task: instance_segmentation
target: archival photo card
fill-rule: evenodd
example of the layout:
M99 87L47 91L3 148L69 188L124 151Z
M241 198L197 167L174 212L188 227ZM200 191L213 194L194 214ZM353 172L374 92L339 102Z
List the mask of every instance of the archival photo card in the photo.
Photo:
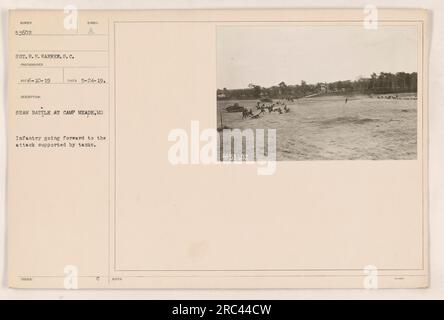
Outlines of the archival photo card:
M165 10L10 10L8 21L8 286L15 288L113 289L144 288L243 289L286 288L423 288L429 285L427 160L428 140L428 59L429 21L427 11L420 9L373 9L366 11L361 9Z

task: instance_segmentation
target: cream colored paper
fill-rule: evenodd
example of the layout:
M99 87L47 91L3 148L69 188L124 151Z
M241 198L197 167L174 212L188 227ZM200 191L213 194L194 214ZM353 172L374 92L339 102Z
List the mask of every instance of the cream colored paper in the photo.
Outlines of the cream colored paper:
M226 27L313 27L332 28L363 27L366 15L362 10L204 10L198 11L79 11L75 29L66 29L68 13L61 11L11 11L9 19L8 194L8 267L10 287L22 288L363 288L376 278L379 288L415 288L428 286L427 199L427 13L422 10L378 10L378 27L414 28L417 32L418 89L417 102L417 151L415 159L403 160L335 160L277 161L275 173L270 176L257 175L257 165L194 164L173 166L167 159L172 142L167 139L172 129L182 128L190 134L192 121L199 121L200 130L217 127L217 64L218 29ZM41 137L40 142L29 137ZM26 146L41 143L41 147Z

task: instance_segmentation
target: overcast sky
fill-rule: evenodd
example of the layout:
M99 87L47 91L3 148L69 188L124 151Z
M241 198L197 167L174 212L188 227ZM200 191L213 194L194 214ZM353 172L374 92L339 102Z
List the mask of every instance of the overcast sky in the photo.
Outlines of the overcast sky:
M299 84L304 79L307 83L328 82L340 80L354 80L360 76L368 77L371 73L390 72L417 72L418 58L418 29L413 26L380 26L378 30L367 30L360 26L315 26L311 27L303 26L220 26L217 30L217 88L245 88L251 83L267 87L279 84L282 80L287 84Z

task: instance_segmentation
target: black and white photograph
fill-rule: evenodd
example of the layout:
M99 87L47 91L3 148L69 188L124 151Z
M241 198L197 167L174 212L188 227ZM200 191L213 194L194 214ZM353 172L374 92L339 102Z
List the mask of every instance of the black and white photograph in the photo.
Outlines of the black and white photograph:
M368 29L361 25L316 25L220 26L217 30L217 121L219 133L226 129L276 129L276 160L411 160L417 158L417 117L419 38L418 27L405 25L381 25L374 29Z

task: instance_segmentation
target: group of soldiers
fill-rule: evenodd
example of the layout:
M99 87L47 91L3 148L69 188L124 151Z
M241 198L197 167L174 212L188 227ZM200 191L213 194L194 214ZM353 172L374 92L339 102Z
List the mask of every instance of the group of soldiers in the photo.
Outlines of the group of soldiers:
M243 112L242 110L242 119L251 118L249 117L254 118L259 116L259 115L268 111L268 113L274 112L278 112L280 114L286 113L290 112L290 110L284 102L280 101L275 102L270 104L262 103L258 101L256 104L256 110L260 110L260 113L259 113L255 115L254 116L253 111L251 108L249 109L244 108Z
M263 111L261 112L265 112L265 110L268 110L269 113L273 112L277 112L281 114L286 113L288 113L290 110L284 102L278 101L277 102L267 105L263 103L261 106L260 102L257 102L256 107L257 109Z
M245 119L249 117L253 116L253 110L250 108L248 111L245 107L244 110L242 112L242 119Z

